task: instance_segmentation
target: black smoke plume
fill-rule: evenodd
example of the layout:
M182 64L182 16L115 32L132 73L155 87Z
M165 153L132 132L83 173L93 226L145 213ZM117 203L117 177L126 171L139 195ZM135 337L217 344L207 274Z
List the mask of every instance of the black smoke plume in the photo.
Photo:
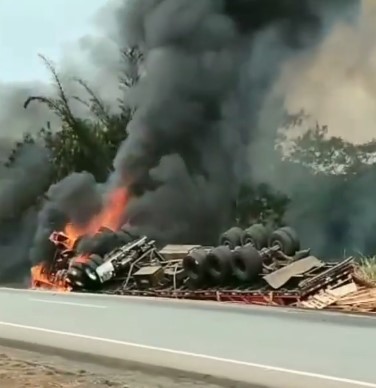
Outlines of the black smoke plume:
M247 147L257 133L258 111L262 107L264 95L273 84L274 78L286 57L317 44L328 26L325 11L337 12L340 2L327 6L325 1L285 1L205 0L200 1L178 0L150 1L137 0L128 2L121 25L128 44L140 47L145 53L145 75L134 89L131 96L136 112L128 128L129 137L121 146L114 162L115 172L110 181L129 187L135 197L127 210L130 220L151 235L166 241L213 243L218 235L231 221L232 204L248 169ZM253 77L261 69L257 51L259 35L269 30L277 36L267 58L261 58L263 67L269 68L257 78Z
M273 85L282 64L288 58L316 46L337 18L349 13L344 11L360 2L353 0L329 1L317 0L131 0L112 4L114 17L108 29L120 48L136 46L142 50L145 59L140 80L127 97L136 114L127 129L129 136L121 146L114 161L114 172L109 178L107 189L117 186L127 187L133 197L126 211L124 221L129 220L137 229L162 241L214 243L220 231L231 224L233 203L240 185L257 167L249 165L249 146L264 132L259 118L266 94ZM38 217L38 225L31 256L33 263L46 258L43 253L48 251L47 235L69 219L84 218L96 208L100 191L88 174L74 174L51 188L47 194L48 199ZM81 206L74 206L77 196L82 198L80 187L91 187L81 191L93 199L83 215ZM271 143L267 137L265 150L269 151ZM100 63L99 54L92 56Z
M18 149L17 156L12 166L5 168L0 168L0 282L12 281L25 282L27 272L30 267L28 260L29 250L33 242L33 238L37 224L36 218L37 214L37 203L36 198L41 198L48 187L49 181L49 168L47 155L43 148L36 144L27 144Z

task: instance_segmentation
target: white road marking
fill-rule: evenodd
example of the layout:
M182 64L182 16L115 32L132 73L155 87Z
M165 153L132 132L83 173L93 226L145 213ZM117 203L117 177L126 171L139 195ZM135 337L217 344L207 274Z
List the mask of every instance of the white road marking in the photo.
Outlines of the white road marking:
M87 335L50 329L0 321L0 325L29 330L37 331L46 333L72 337L107 343L126 346L141 349L153 351L158 351L176 355L192 357L210 361L216 361L241 366L262 369L266 371L277 372L311 378L358 386L361 387L376 388L376 383L373 383L327 375L314 373L267 365L224 358L202 354L164 348L140 344L118 340Z
M108 307L107 306L92 304L88 304L72 302L59 301L53 300L39 299L33 298L28 299L35 302L57 304L75 306L81 307L96 308L101 309L105 309Z

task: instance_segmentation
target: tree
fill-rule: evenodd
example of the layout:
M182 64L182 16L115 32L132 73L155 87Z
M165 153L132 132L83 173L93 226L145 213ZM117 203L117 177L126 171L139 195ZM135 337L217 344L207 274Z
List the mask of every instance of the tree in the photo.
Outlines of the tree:
M366 254L373 253L376 249L376 245L373 233L376 223L374 199L376 195L376 142L372 141L359 145L353 144L337 137L330 136L326 126L317 123L293 140L288 152L282 155L283 161L280 174L289 187L290 204L285 215L285 220L298 229L304 243L314 248L316 254L335 257L345 254ZM300 120L304 120L304 116L302 112L293 116L287 127L301 124ZM286 136L281 138L291 140ZM280 144L279 149L284 150Z
M290 162L300 164L310 169L317 174L350 176L362 173L372 167L376 159L376 141L372 140L367 143L358 145L347 141L339 137L329 136L327 125L322 125L316 122L314 126L306 131L294 139L288 152L284 159ZM288 130L296 126L300 126L304 120L311 118L302 111L294 115L286 115L286 120L284 124L284 130L278 140L278 148L281 152L281 145L288 140Z
M54 179L59 180L74 171L90 171L100 182L105 180L111 167L113 155L114 142L117 143L126 137L125 126L121 128L118 124L119 118L112 117L103 102L94 93L84 81L76 80L85 90L89 95L89 101L85 101L75 97L74 98L87 106L94 115L94 119L89 118L83 119L75 117L71 110L70 103L59 77L54 67L45 57L40 56L52 75L53 80L57 90L57 97L49 98L42 96L31 96L26 100L24 106L25 110L33 102L39 102L47 105L61 120L61 128L55 132L48 125L39 132L39 137L42 138L47 148L50 152L51 162L55 169ZM121 118L129 121L129 117Z
M346 207L358 203L360 197L365 198L364 189L366 181L368 189L372 191L374 186L373 182L376 175L376 141L371 141L365 144L357 145L346 141L338 137L329 136L328 127L315 122L311 128L305 129L303 133L291 138L289 130L304 127L304 123L311 118L303 111L290 115L286 115L280 135L276 140L276 148L280 155L281 161L278 166L279 175L283 177L288 191L284 192L277 191L267 184L254 185L249 183L242 186L235 204L234 216L237 224L243 227L255 222L269 223L276 226L283 225L287 221L302 226L307 224L307 230L315 228L311 225L317 225L322 227L322 232L328 236L328 241L339 241L343 245L346 238L351 231L351 215ZM337 201L340 197L344 201ZM286 211L289 211L287 220Z
M60 118L61 125L60 129L52 128L49 123L34 136L27 134L16 146L10 157L8 164L16 157L18 148L24 143L32 141L42 142L49 151L50 161L53 167L53 181L58 181L73 172L87 171L93 174L98 182L104 182L112 168L112 163L120 144L127 137L126 128L132 116L133 111L126 101L126 91L138 83L140 76L140 69L143 59L143 54L136 46L122 51L125 67L124 73L119 77L119 86L125 97L119 100L119 113L111 113L109 108L91 88L88 83L81 79L74 79L88 95L87 99L75 96L68 97L60 78L54 66L48 59L41 55L40 57L51 74L57 93L56 97L31 96L23 103L26 110L30 104L35 102L44 104ZM91 114L83 119L75 116L71 110L71 100L83 104Z

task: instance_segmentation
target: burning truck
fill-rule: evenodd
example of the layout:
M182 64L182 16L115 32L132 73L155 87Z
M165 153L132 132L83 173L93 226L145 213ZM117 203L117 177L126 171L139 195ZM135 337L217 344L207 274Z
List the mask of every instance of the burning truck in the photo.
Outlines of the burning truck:
M130 222L123 223L122 211L126 208L128 196L126 191L119 189L111 193L103 209L83 226L68 222L62 230L52 232L48 238L54 251L53 255L32 268L32 288L39 288L66 291L105 293L109 294L220 301L238 303L304 307L321 309L326 308L344 309L355 308L359 311L376 311L376 289L357 275L356 264L353 258L329 263L321 260L311 254L310 249L301 249L298 233L292 228L286 225L275 230L262 224L254 224L244 230L234 226L220 235L216 246L188 245L166 245L136 231Z
M42 241L50 239L54 253L49 257L32 257L32 262L42 261L32 269L32 286L74 291L214 300L247 303L290 305L339 306L339 295L353 295L355 284L355 263L351 258L333 263L327 263L311 255L309 249L301 250L297 233L288 226L271 231L263 225L253 225L245 230L234 227L221 235L216 246L161 246L148 231L140 234L131 227L135 222L123 218L128 196L124 186L138 199L139 222L150 223L158 233L174 221L174 214L178 213L179 238L189 228L199 239L213 224L222 225L227 219L223 214L231 212L228 205L234 200L233 189L241 186L242 169L249 164L248 149L255 138L259 138L257 123L264 99L277 80L275 76L286 61L285 55L275 57L273 70L259 73L259 61L253 57L254 51L259 57L259 32L279 31L277 40L272 42L282 49L276 51L290 54L316 47L328 26L323 15L334 13L331 5L327 11L322 2L283 2L276 12L270 13L261 1L238 1L210 2L186 1L184 7L171 6L173 2L158 1L153 7L145 7L144 2L136 0L124 14L127 45L143 48L142 57L148 72L136 85L132 97L132 119L127 125L127 137L117 151L105 188L116 186L121 188L111 193L108 205L83 226L71 220L94 207L86 190L80 190L73 174L49 189L46 208L56 215L41 217ZM54 224L57 230L52 232L50 226L61 215L71 221L62 228ZM88 186L98 188L95 179L89 180ZM259 76L248 78L249 66L253 67L251 73ZM252 92L246 99L243 94L244 89ZM307 29L314 34L307 42ZM178 22L170 26L171 17ZM257 156L251 162L257 165ZM167 32L161 25L169 26ZM211 232L206 239L211 241Z
M294 230L288 227L281 228L270 234L265 226L257 223L244 231L236 226L221 235L218 247L186 246L172 246L158 247L157 242L145 236L136 236L129 231L129 227L126 223L117 232L105 227L100 227L96 234L87 238L97 241L88 251L82 252L80 247L85 246L85 236L80 236L73 242L65 232L53 232L49 238L56 248L54 258L48 264L44 263L33 269L33 285L52 287L56 285L64 289L94 291L101 291L116 286L118 290L124 291L143 287L147 282L136 282L142 274L159 280L149 283L155 287L185 287L192 289L231 285L249 285L255 282L265 267L276 258L289 261L295 260L300 256L307 256L308 251L299 251L299 242Z
M223 233L215 247L178 245L158 246L157 242L145 236L133 235L126 223L117 231L102 227L91 238L97 241L90 252L81 252L79 247L84 244L85 236L79 236L73 242L65 232L53 232L50 237L56 248L54 259L46 263L40 264L32 269L32 287L53 289L65 291L96 292L111 294L219 301L248 304L261 304L318 308L333 307L341 298L359 291L364 285L358 286L354 270L354 262L352 258L340 262L326 263L311 255L309 249L301 249L297 234L291 227L282 227L273 231L261 224L255 224L244 230L234 227Z

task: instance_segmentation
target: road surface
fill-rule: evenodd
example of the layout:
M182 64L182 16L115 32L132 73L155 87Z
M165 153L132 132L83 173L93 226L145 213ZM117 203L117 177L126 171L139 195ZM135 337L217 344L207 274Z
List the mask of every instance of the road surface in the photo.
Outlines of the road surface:
M375 318L319 312L305 312L283 309L256 307L231 307L213 303L158 300L140 298L41 292L22 290L0 289L0 338L20 341L120 359L246 382L265 387L288 388L325 388L376 387L376 322Z

